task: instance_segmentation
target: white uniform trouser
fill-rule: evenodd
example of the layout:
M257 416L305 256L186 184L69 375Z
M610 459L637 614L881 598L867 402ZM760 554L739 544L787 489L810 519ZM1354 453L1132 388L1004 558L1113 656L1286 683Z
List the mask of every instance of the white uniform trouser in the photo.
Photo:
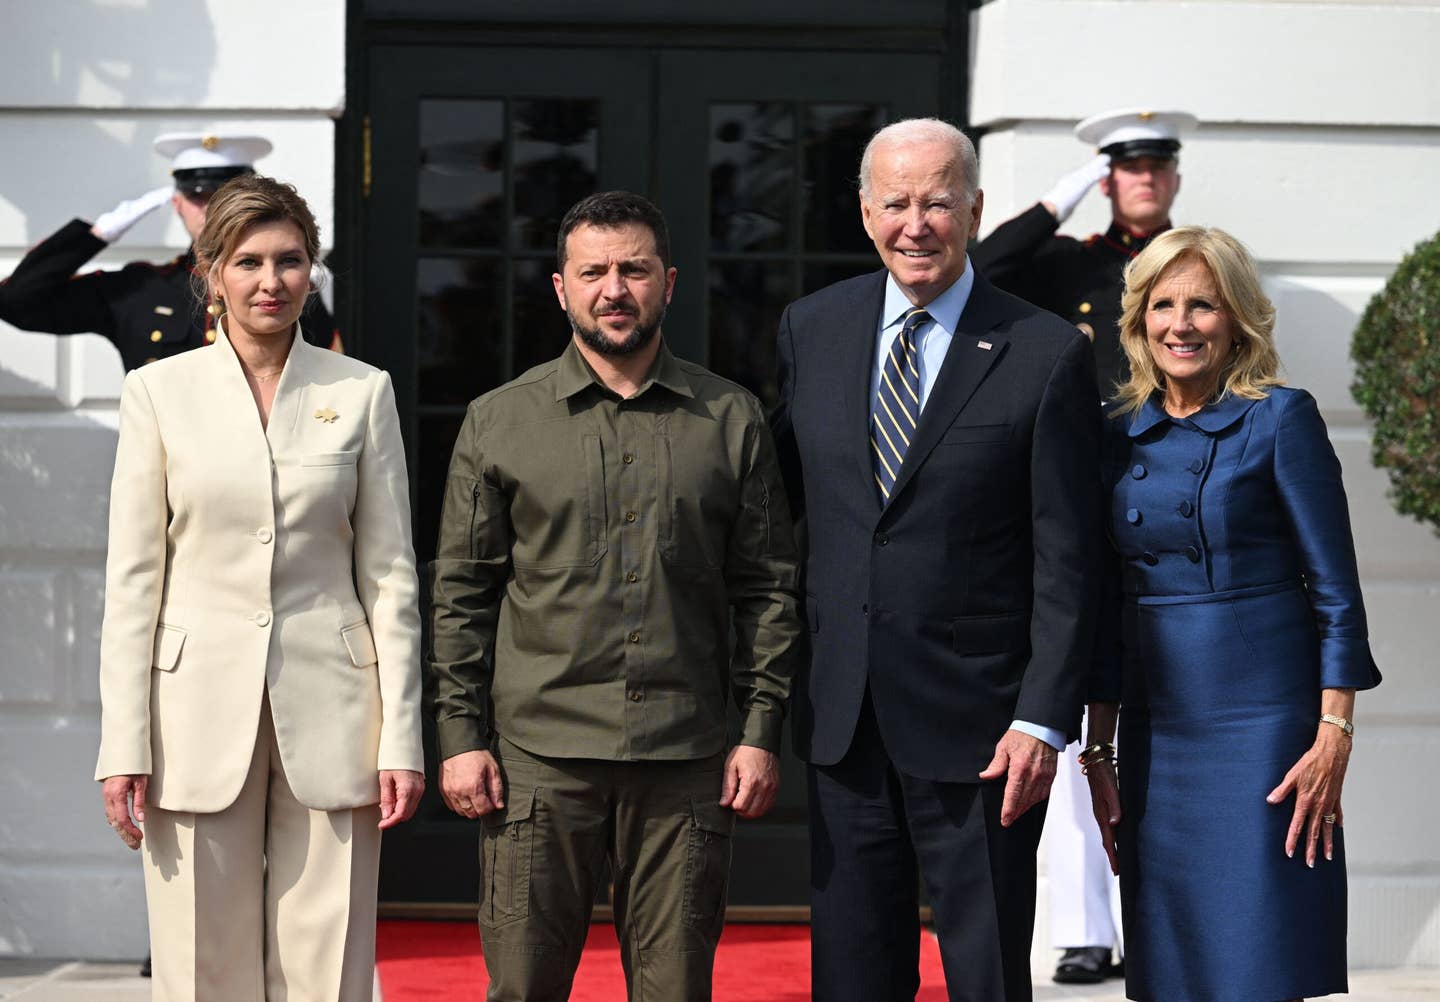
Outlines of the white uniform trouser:
M213 813L172 812L149 806L144 825L145 882L153 959L152 999L156 1002L370 1002L373 992L377 886L380 845L379 805L332 811L312 810L295 800L280 762L267 698L249 772L239 797L228 809Z
M1061 755L1051 793L1044 831L1048 862L1048 904L1051 945L1058 949L1089 946L1115 947L1124 954L1118 879L1112 874L1094 818L1088 784L1075 758L1083 746L1079 743L1069 745Z

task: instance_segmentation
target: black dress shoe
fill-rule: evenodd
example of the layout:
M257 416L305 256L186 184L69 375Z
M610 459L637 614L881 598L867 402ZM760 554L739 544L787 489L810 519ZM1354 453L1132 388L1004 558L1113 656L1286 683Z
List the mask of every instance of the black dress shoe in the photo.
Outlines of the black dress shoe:
M150 978L152 975L152 961L151 954L147 953L139 969L139 976L143 978Z
M1111 966L1110 962L1111 950L1107 947L1080 947L1066 949L1059 960L1053 979L1056 983L1069 984L1097 984L1105 980L1109 974Z

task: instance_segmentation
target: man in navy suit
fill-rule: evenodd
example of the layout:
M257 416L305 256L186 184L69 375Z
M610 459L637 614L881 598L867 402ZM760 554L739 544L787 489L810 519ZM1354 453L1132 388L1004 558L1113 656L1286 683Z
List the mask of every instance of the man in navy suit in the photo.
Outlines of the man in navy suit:
M787 308L778 335L780 396L774 428L789 493L807 522L806 599L813 657L793 690L797 751L809 764L814 1002L912 1000L918 987L918 868L929 893L951 1001L1030 1000L1029 950L1034 918L1035 855L1058 750L1077 734L1095 617L1100 551L1099 405L1091 343L1073 325L994 288L976 273L965 255L983 211L974 148L959 130L935 119L893 123L872 137L861 163L860 214L886 268L824 289Z

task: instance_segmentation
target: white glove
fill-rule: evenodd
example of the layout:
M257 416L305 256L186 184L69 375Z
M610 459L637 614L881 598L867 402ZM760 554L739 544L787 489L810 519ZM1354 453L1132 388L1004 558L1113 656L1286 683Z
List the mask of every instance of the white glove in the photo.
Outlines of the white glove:
M1108 154L1100 154L1080 168L1065 175L1040 200L1052 209L1058 221L1062 223L1067 219L1089 190L1110 172L1110 158Z
M175 189L171 184L153 190L137 198L124 201L111 210L98 217L92 227L92 233L100 239L108 243L114 242L143 217L170 201Z

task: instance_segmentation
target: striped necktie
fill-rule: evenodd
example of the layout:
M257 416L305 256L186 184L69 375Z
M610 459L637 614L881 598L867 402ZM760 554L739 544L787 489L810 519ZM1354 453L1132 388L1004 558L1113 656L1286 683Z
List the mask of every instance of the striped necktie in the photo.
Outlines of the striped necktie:
M871 427L871 440L875 476L883 504L888 502L918 422L920 411L920 386L915 339L917 329L932 319L925 309L917 306L905 313L901 330L892 343L882 369Z

